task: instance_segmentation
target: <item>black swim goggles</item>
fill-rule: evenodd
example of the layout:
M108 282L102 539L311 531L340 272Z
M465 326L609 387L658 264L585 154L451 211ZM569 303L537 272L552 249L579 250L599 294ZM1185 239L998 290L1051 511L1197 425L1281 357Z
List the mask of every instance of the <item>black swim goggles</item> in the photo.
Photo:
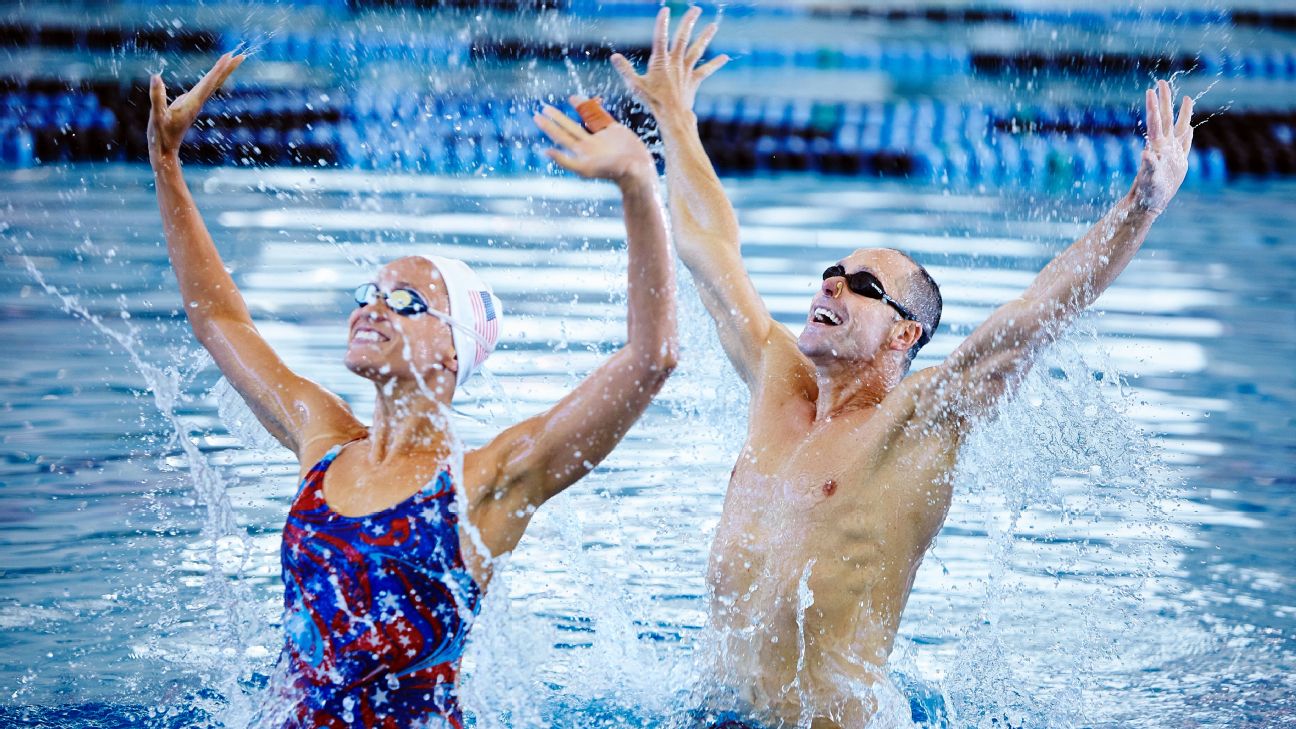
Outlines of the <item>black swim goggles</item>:
M837 264L824 269L823 280L835 277L841 277L845 280L847 288L854 293L871 299L880 300L894 308L905 320L918 321L917 317L906 308L887 294L878 278L869 272L862 270L847 274L843 265ZM925 326L922 338L926 338Z
M418 292L407 288L396 289L384 295L380 291L377 285L373 283L363 283L353 291L354 300L359 308L374 303L382 295L388 308L398 315L407 317L427 312L429 308L428 304Z

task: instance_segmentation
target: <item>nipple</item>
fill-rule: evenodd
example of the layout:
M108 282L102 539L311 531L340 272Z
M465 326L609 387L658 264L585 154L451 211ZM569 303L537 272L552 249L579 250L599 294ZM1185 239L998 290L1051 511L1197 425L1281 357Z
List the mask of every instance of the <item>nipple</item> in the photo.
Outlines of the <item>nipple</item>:
M822 491L825 497L830 497L835 493L837 486L835 480L829 478L822 486Z

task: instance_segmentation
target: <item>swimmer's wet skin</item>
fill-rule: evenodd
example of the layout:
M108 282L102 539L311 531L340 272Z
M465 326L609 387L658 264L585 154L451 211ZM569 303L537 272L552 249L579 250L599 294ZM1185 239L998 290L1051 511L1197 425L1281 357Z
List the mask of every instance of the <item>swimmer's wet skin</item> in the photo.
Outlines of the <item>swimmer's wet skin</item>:
M178 157L182 139L204 103L245 58L227 53L193 89L168 103L161 77L152 78L148 142L168 248L192 330L268 432L296 454L302 469L302 484L288 517L282 550L287 640L262 716L288 727L464 726L456 691L459 657L482 595L489 588L494 557L512 551L537 508L600 463L645 409L675 366L676 333L673 265L657 195L657 174L651 155L634 133L611 120L595 134L550 106L535 121L562 150L548 151L554 162L585 177L613 180L621 189L628 242L627 343L551 409L507 429L481 448L463 452L446 417L455 392L494 349L502 305L464 262L433 256L411 256L389 263L355 292L357 307L350 316L345 366L374 383L377 401L371 426L362 425L340 398L289 370L258 333L186 186Z
M723 55L697 66L717 28L712 24L690 43L700 10L687 11L672 43L668 36L669 9L658 15L647 71L640 76L625 58L615 54L611 61L656 117L664 145L674 242L716 324L726 354L751 392L748 435L730 481L708 568L714 660L712 683L724 697L703 700L706 709L735 708L768 726L863 727L875 716L907 715L907 704L886 678L885 667L917 567L944 520L950 503L952 470L967 427L1012 394L1039 352L1104 291L1125 267L1184 180L1192 138L1191 99L1185 98L1176 122L1170 88L1164 80L1146 94L1147 144L1133 186L1100 222L1046 267L1020 298L999 308L939 365L909 374L912 356L937 331L941 307L939 289L923 268L897 249L862 249L828 266L799 338L773 320L742 266L738 221L699 139L692 103L699 84L728 60Z

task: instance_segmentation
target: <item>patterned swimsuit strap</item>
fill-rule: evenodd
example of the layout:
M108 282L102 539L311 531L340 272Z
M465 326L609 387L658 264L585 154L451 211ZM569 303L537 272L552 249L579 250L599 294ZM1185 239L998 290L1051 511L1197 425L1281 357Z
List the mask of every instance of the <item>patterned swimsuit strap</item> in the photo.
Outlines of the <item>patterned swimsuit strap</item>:
M313 483L317 484L321 482L325 473L344 447L356 441L352 440L334 445L312 466L302 478L298 486L296 496L300 496L307 486Z
M308 484L322 485L323 476L345 447L363 438L358 438L346 442L335 444L316 462L302 479L297 490L298 496L304 491ZM422 485L417 493L435 492L439 487L442 473L448 474L453 488L457 486L451 456L447 456L439 465L433 475Z

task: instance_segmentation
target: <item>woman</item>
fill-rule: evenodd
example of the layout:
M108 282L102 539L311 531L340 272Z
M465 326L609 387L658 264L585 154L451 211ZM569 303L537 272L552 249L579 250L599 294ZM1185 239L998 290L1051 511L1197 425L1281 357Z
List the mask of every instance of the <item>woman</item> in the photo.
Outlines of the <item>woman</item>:
M148 144L170 256L192 328L200 341L267 430L299 458L303 477L284 531L285 608L288 726L463 726L455 688L460 652L491 575L491 558L513 550L536 508L583 476L605 457L645 409L675 365L674 274L656 191L657 175L651 155L632 131L617 123L592 134L551 106L534 118L545 134L567 151L549 150L554 162L585 177L613 180L622 190L629 256L628 342L552 409L509 428L480 449L460 453L445 416L456 389L494 348L500 313L499 302L462 261L412 256L393 261L357 289L345 365L375 384L376 404L371 426L365 427L337 396L289 370L262 339L223 264L183 179L177 149L204 102L245 59L227 53L195 87L169 104L161 77L152 77Z

